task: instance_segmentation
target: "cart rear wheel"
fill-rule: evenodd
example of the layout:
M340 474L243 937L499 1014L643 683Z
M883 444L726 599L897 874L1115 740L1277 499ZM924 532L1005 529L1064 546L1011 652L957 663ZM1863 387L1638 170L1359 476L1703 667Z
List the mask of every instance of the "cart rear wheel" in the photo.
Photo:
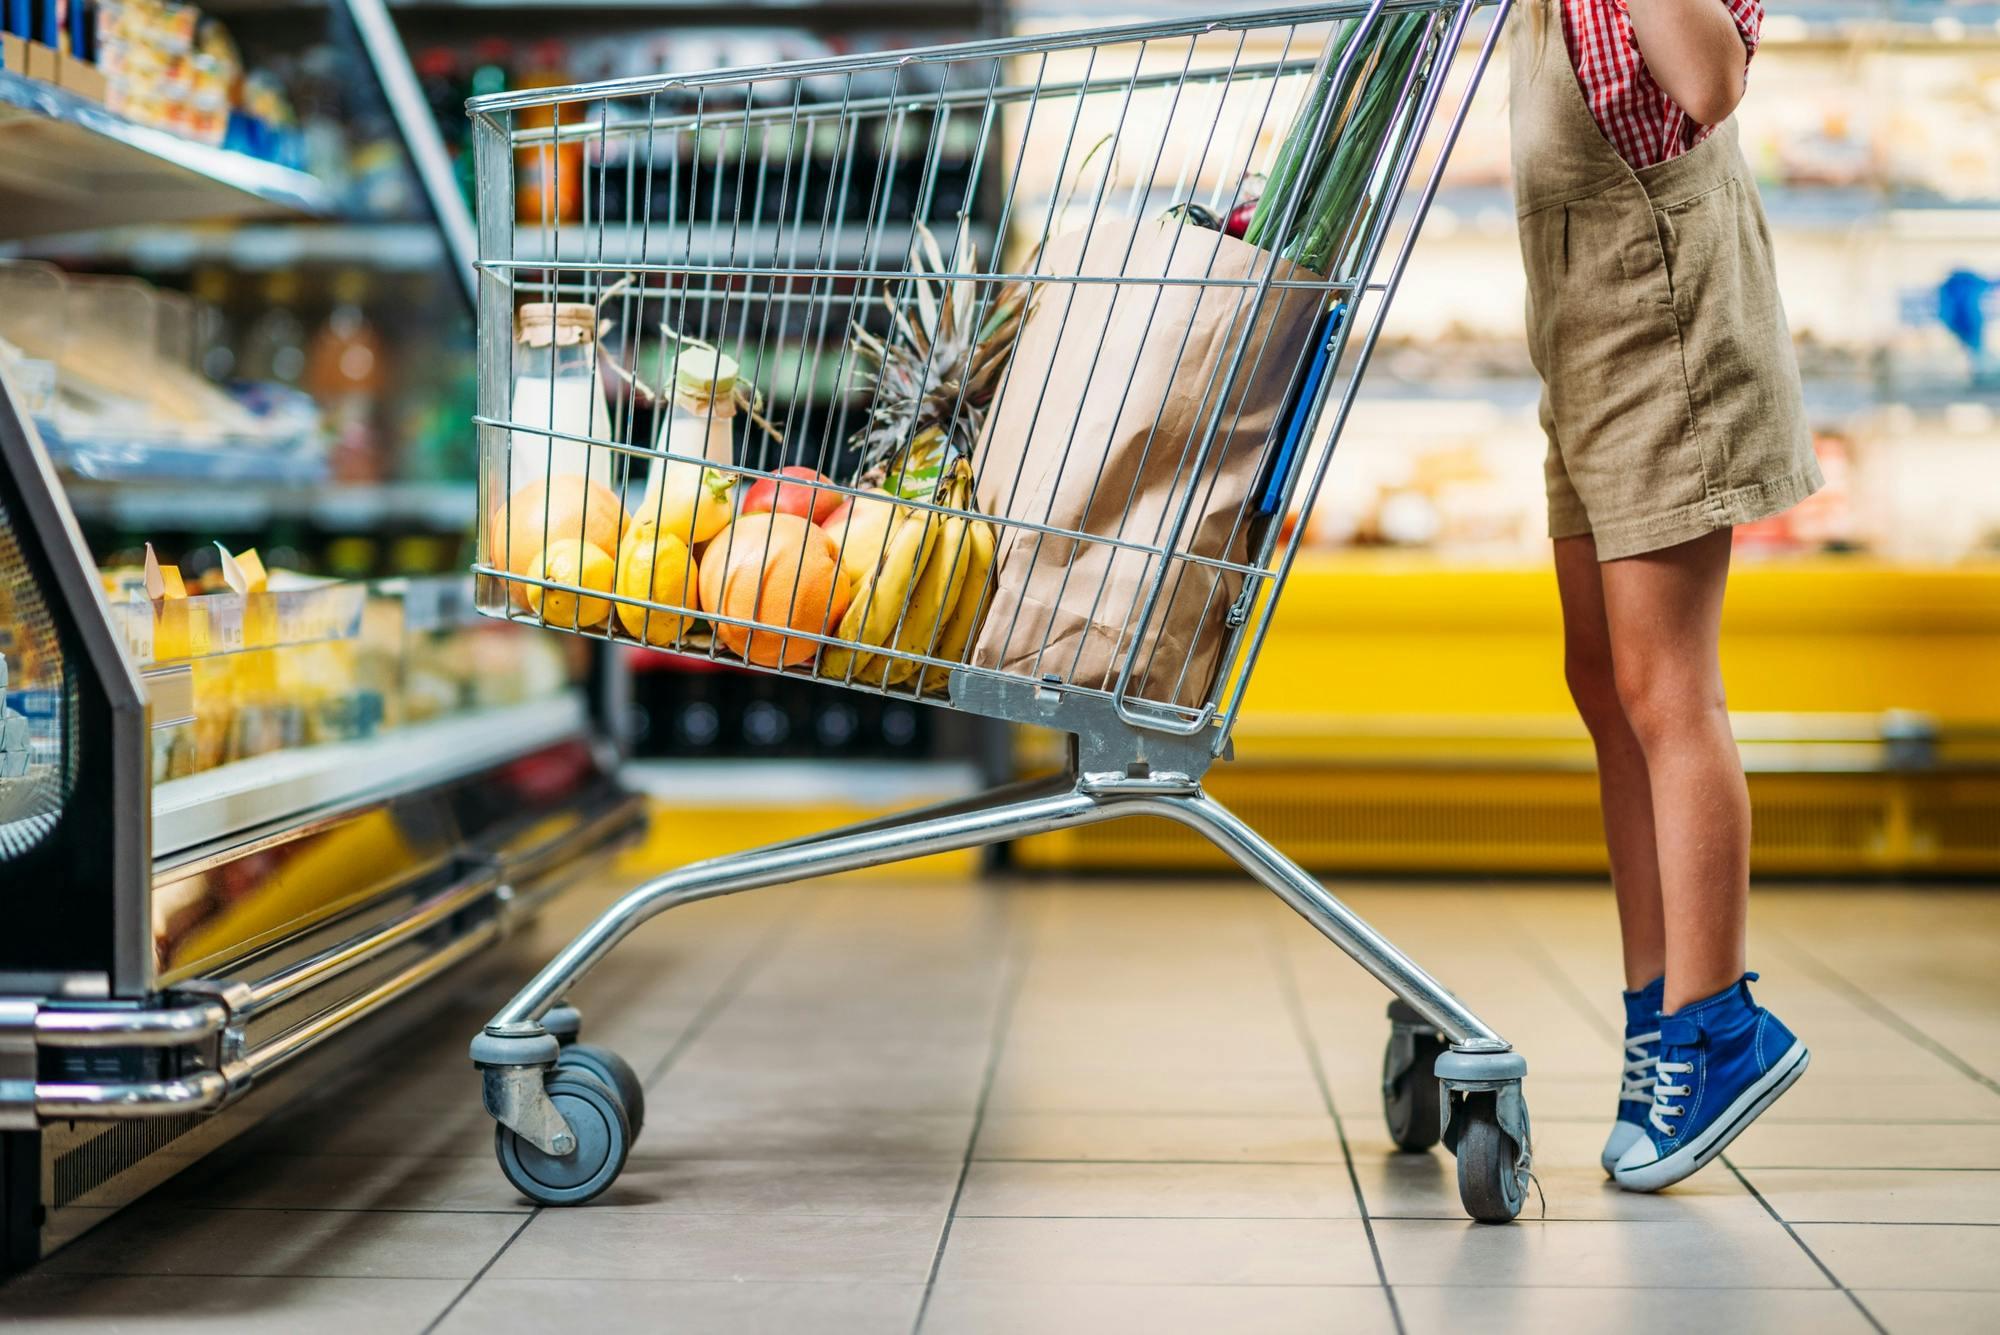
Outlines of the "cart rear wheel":
M557 1070L574 1069L589 1073L617 1094L626 1114L632 1139L636 1140L641 1133L645 1118L645 1089L632 1066L613 1050L595 1044L573 1043L563 1049L556 1063Z
M524 1196L542 1206L577 1205L592 1199L613 1183L625 1165L631 1140L630 1127L616 1092L594 1076L576 1067L554 1071L546 1077L545 1091L575 1135L578 1145L569 1155L557 1156L547 1154L505 1126L496 1127L495 1152L504 1175Z
M1466 1212L1477 1221L1492 1223L1510 1222L1518 1215L1526 1200L1526 1173L1518 1167L1519 1146L1500 1126L1495 1109L1495 1097L1490 1092L1470 1095L1456 1149L1461 1200Z
M1447 1047L1434 1033L1414 1034L1414 1061L1401 1074L1392 1074L1397 1063L1399 1035L1392 1033L1384 1058L1384 1114L1391 1139L1399 1149L1410 1152L1426 1152L1438 1143L1441 1133L1441 1091L1433 1069L1437 1058Z

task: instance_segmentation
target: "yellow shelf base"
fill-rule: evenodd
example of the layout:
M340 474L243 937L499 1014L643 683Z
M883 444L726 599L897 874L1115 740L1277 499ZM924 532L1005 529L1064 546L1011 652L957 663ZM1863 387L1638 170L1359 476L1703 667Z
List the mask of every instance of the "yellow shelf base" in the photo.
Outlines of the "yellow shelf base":
M1419 872L1491 874L1605 874L1605 858L1594 774L1540 770L1459 772L1429 768L1352 769L1261 764L1217 767L1207 777L1206 789L1302 865L1320 872ZM1762 875L1963 875L2000 873L2000 773L1958 774L1752 774L1753 870ZM1136 819L1051 833L1016 844L1016 865L1037 870L1177 873L1228 869L1228 859L1192 833L1162 821Z

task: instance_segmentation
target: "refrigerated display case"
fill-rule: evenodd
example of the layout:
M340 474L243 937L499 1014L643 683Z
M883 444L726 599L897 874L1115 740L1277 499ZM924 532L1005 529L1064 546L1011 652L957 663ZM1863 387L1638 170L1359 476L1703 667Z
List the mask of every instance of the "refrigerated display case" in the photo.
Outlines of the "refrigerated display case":
M225 10L253 59L304 71L306 166L279 163L37 80L0 70L0 349L0 1003L0 1275L34 1262L304 1091L328 1062L361 1063L424 1004L423 985L472 960L641 830L643 804L620 784L584 661L549 640L476 617L460 548L473 520L469 314L454 235L468 224L450 186L425 194L421 166L436 126L395 120L389 86L415 80L378 3ZM322 39L297 22L310 9L331 25Z
M245 1125L219 1115L267 1086L298 1058L500 939L578 872L637 832L639 804L618 785L568 670L522 671L524 641L495 647L492 627L474 624L464 579L321 584L299 594L222 594L163 601L108 599L43 444L9 388L0 391L0 653L6 662L0 760L0 873L9 925L0 942L0 1252L9 1270L34 1261Z

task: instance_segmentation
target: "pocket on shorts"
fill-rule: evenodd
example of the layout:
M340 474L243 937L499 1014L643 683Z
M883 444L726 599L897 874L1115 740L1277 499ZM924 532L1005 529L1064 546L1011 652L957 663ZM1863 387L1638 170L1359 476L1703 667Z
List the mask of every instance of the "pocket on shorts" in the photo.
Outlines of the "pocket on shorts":
M1739 180L1732 178L1702 194L1655 210L1677 324L1680 328L1691 393L1718 487L1731 488L1768 480L1770 473L1791 466L1784 432L1775 448L1763 444L1775 426L1795 416L1796 368L1760 212Z

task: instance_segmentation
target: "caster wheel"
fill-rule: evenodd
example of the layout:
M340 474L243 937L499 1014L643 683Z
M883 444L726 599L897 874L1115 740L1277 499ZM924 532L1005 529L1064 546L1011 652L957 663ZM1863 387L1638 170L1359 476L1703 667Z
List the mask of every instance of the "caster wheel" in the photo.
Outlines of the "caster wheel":
M1409 1152L1428 1152L1441 1138L1441 1091L1433 1071L1436 1058L1448 1048L1434 1033L1423 1032L1406 1037L1400 1033L1392 1033L1384 1058L1384 1113L1390 1137L1398 1149ZM1399 1075L1391 1075L1398 1063L1398 1047L1401 1042L1414 1043L1414 1061Z
M636 1140L643 1126L645 1113L645 1089L631 1065L611 1049L592 1044L572 1043L564 1048L556 1063L556 1070L574 1069L588 1073L617 1094L626 1114L632 1138Z
M1519 1150L1517 1144L1498 1124L1492 1093L1474 1095L1464 1113L1465 1119L1456 1148L1461 1205L1474 1220L1491 1223L1507 1223L1517 1217L1525 1202L1527 1191L1526 1175L1517 1165Z
M553 1007L542 1016L541 1023L545 1032L556 1038L561 1046L566 1049L579 1039L582 1023L582 1015L578 1009L564 1002Z
M495 1150L502 1172L516 1189L537 1204L551 1206L584 1204L613 1183L626 1163L631 1140L629 1123L617 1095L601 1081L579 1068L553 1070L545 1079L546 1093L577 1136L577 1148L565 1157L548 1155L503 1125L496 1127Z

